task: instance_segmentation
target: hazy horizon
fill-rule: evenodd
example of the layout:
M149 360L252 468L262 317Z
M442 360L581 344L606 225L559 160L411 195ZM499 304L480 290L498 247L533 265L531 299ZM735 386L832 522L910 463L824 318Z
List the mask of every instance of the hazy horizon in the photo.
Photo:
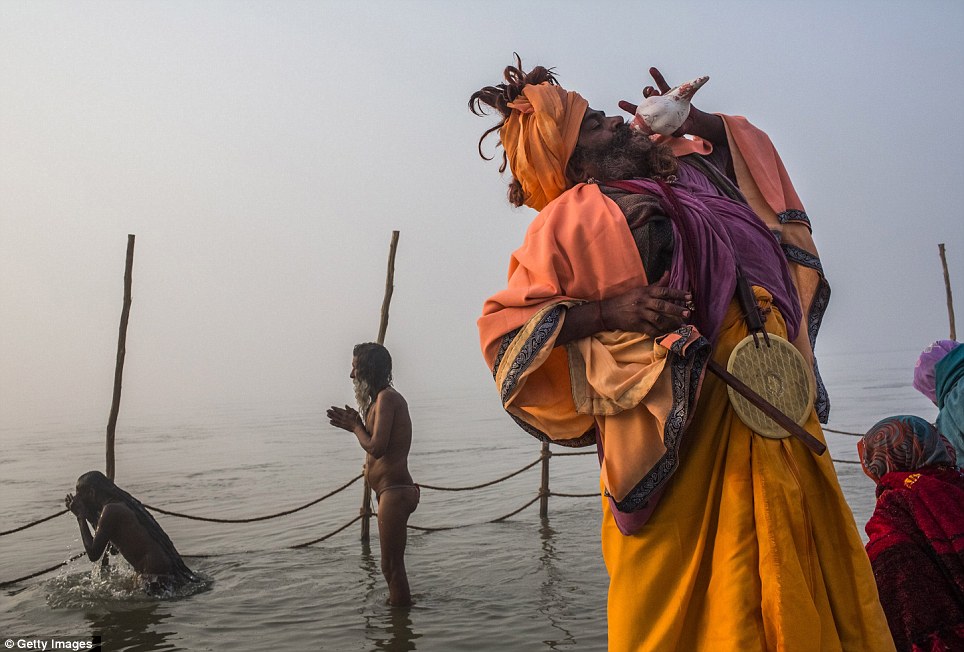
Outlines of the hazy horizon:
M958 158L964 139L953 110L964 103L964 5L958 2L674 2L658 15L638 3L538 2L82 2L5 0L0 10L0 427L32 423L49 414L106 414L110 404L128 232L136 235L133 300L127 343L122 414L175 412L185 406L317 399L319 407L350 400L350 346L376 337L391 230L401 231L388 336L400 387L424 394L456 388L495 392L479 351L475 321L485 298L502 287L509 259L535 212L509 207L497 162L479 159L477 140L495 120L474 117L465 106L472 91L499 81L515 50L528 66L554 66L563 85L584 93L592 106L616 114L618 99L637 99L654 65L673 83L704 74L711 79L695 98L702 109L744 115L771 135L806 207L833 292L817 353L912 351L949 334L938 243L945 243L960 316L964 320L964 175Z

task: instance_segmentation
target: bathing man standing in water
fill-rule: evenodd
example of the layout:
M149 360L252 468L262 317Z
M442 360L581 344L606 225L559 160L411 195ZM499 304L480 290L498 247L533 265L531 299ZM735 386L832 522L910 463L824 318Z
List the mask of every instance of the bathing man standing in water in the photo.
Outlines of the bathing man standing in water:
M381 552L381 568L389 587L389 603L393 606L409 606L412 601L404 563L408 518L418 505L420 494L419 487L414 483L407 466L407 458L411 447L412 425L406 401L392 386L392 365L390 353L381 344L367 343L354 346L351 372L358 409L331 407L326 413L332 425L353 433L366 453L365 473L370 486L376 492L378 529Z

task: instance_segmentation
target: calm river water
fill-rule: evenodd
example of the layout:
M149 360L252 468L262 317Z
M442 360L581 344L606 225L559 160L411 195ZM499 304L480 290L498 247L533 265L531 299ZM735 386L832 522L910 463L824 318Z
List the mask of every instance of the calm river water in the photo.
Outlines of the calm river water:
M540 480L538 465L500 484L470 492L425 491L410 524L425 527L468 526L439 532L410 532L407 564L416 604L411 610L393 610L384 604L387 592L379 570L377 532L373 521L371 547L360 544L358 522L321 543L297 550L289 547L327 535L357 516L363 490L360 481L321 503L289 516L250 524L211 524L158 515L158 519L192 567L210 580L204 591L177 599L151 600L134 589L122 565L105 579L83 558L43 576L1 590L0 638L103 636L104 650L409 650L448 652L456 650L603 650L606 645L606 575L599 550L599 499L552 497L547 520L539 519L538 503L501 523L485 523L520 507L536 496ZM322 405L249 405L193 414L159 415L118 428L117 482L145 503L177 512L221 518L242 518L269 514L303 505L345 484L361 472L362 454L350 436L328 426ZM539 446L500 410L493 387L485 386L433 397L408 395L416 431L410 466L417 482L447 487L474 485L499 478L538 458ZM26 429L1 423L3 492L0 496L0 532L61 510L64 495L83 471L103 467L103 420L89 423L42 423ZM918 350L894 353L823 356L820 361L834 403L829 428L860 432L890 413L914 413L933 420L935 409L910 386L911 370ZM82 550L74 519L66 515L0 539L0 582L54 565ZM565 494L596 491L599 469L593 455L552 459L551 489ZM856 465L839 463L837 471L861 531L873 508L873 486ZM831 454L838 460L855 460L855 437L828 433Z

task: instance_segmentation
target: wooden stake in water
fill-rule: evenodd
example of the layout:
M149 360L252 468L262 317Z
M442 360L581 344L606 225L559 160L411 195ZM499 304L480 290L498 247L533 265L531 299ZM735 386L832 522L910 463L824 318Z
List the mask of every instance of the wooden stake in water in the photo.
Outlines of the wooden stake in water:
M952 294L948 269L945 252L945 243L939 243L939 252L942 264L946 292L946 296L949 320L949 339L956 340L955 314L954 314Z
M120 402L124 361L126 353L126 335L131 304L132 272L134 245L135 237L132 233L128 237L124 283L124 298L119 330L112 400L106 434L106 476L112 480L115 478L115 456L114 452L115 432Z
M389 309L394 287L394 269L396 253L399 236L399 231L393 230L391 238L385 290L381 311L380 325L376 342L383 345L387 329L389 314ZM368 482L367 473L365 473L363 488L363 497L361 511L362 518L361 533L361 541L366 544L370 538L370 518L372 513L371 500L371 488Z
M392 231L388 262L386 284L382 307L381 308L381 317L377 340L377 344L384 344L385 336L387 329L389 314L389 308L393 292L394 271L395 259L399 235L399 231Z

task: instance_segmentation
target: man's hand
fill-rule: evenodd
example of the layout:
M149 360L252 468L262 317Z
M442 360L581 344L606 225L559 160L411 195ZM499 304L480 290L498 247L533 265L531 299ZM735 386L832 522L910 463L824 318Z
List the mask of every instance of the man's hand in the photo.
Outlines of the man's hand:
M84 504L82 500L77 500L73 494L67 494L67 496L64 500L64 504L70 512L72 514L78 518L84 518Z
M569 308L561 329L555 341L555 346L560 346L581 338L588 337L600 332L618 330L640 333L653 337L664 335L677 329L689 319L692 313L692 295L687 291L668 287L669 272L665 272L657 283L632 289L624 294L601 301L584 303Z
M654 67L650 67L649 72L659 89L647 85L643 90L644 99L653 96L659 96L669 91L671 87L665 80L660 71ZM681 137L685 134L690 133L694 133L693 129L698 115L703 113L691 105L690 114L678 130L671 135L677 137ZM632 103L622 99L618 104L621 109L631 114L635 115L638 105Z
M648 98L652 96L659 96L671 89L658 69L654 67L649 69L650 74L658 86L658 90L651 86L646 86L643 90L643 94L644 98ZM638 105L632 103L624 100L619 101L620 108L632 114L636 112Z
M681 137L685 134L692 134L706 139L715 144L720 144L721 133L725 143L725 132L721 132L722 128L722 120L717 116L705 113L691 105L690 112L686 120L672 136ZM643 89L643 97L659 96L671 90L671 86L667 83L659 70L652 66L649 71L658 88L647 86ZM622 100L617 103L621 109L631 114L635 115L638 105Z
M331 406L326 413L331 425L350 432L354 432L356 427L364 425L358 412L346 405L343 409L335 406Z
M600 306L602 321L607 328L641 333L654 337L674 331L684 324L691 314L691 310L686 307L686 303L691 301L692 297L689 292L665 286L668 278L668 273L656 284L637 288L617 297L603 301Z

